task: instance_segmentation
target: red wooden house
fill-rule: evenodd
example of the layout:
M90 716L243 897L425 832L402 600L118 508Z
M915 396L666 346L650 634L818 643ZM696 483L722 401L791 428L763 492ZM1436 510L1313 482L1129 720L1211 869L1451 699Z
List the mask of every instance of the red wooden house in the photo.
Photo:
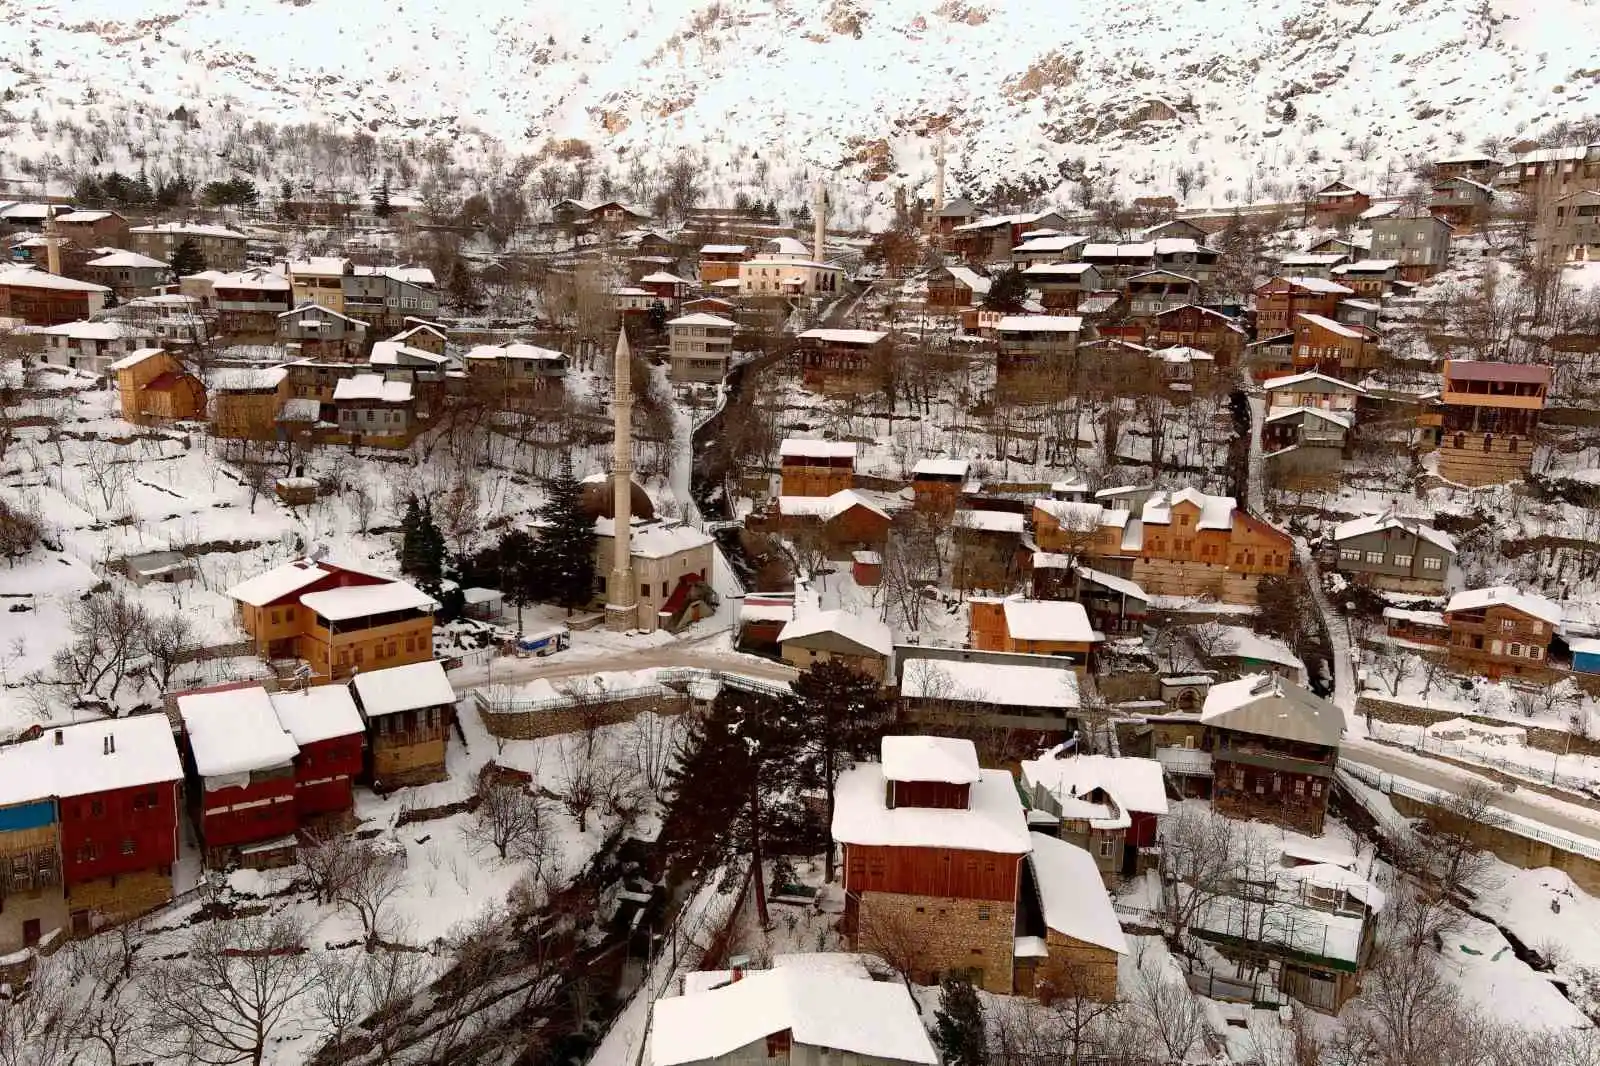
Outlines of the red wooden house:
M1370 196L1341 181L1335 181L1315 192L1310 206L1313 224L1320 226L1338 228L1352 224L1358 217L1372 206Z
M955 973L965 974L980 988L1003 994L1012 992L1018 896L1023 860L1032 848L1020 799L1009 771L980 769L974 745L968 740L922 736L895 736L882 740L880 762L856 766L839 777L832 831L844 849L845 933L861 950L883 950L886 936L911 936L921 946L912 977L920 982Z
M291 734L282 726L266 689L252 683L187 694L177 699L185 737L191 780L191 813L199 830L208 867L241 861L248 865L269 865L292 858L297 827L295 761L300 752Z
M1142 342L1156 348L1179 346L1196 348L1214 354L1219 368L1226 368L1232 365L1242 352L1246 337L1245 329L1230 317L1209 308L1189 304L1156 313L1152 327L1146 334Z
M305 828L312 821L340 815L353 807L352 782L363 770L365 724L347 686L322 686L271 694L270 701L281 725L287 730L300 750L294 761L294 806L299 828Z

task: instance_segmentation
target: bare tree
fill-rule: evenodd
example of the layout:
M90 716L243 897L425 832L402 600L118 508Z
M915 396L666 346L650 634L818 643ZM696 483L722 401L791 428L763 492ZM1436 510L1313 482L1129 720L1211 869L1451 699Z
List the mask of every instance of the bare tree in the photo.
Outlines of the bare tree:
M1200 914L1213 903L1229 894L1241 870L1248 868L1258 849L1256 839L1248 826L1197 807L1182 806L1167 816L1161 828L1162 846L1160 856L1163 912L1172 934L1182 939Z
M501 859L517 859L531 862L541 870L555 846L549 823L549 814L545 799L520 785L497 776L493 765L486 765L479 777L478 806L474 814L474 836L495 849Z
M867 908L859 917L857 942L861 950L876 956L911 990L913 983L925 981L930 968L927 931L902 914L883 908Z
M1179 1063L1188 1061L1190 1051L1201 1045L1209 1029L1204 1009L1188 986L1182 973L1169 957L1150 950L1141 942L1134 959L1136 973L1131 999L1134 1018L1160 1052L1162 1061Z
M687 726L684 715L672 715L641 712L630 723L623 741L624 750L641 785L654 797L661 798L669 781L669 772L674 762L674 754Z
M1372 658L1369 668L1370 672L1387 686L1391 697L1398 697L1399 688L1414 673L1414 663L1407 653L1398 649L1386 648Z
M61 963L51 959L39 958L30 981L17 987L8 995L0 996L0 1066L69 1066L75 1055L73 1044L76 1017L69 973Z
M148 617L142 639L144 648L150 660L152 676L163 693L168 689L173 675L191 651L195 640L195 626L188 615L179 613Z
M1208 661L1217 657L1231 654L1237 650L1237 642L1226 627L1214 620L1188 625L1185 631L1188 638L1196 650Z
M143 608L119 591L96 592L73 605L68 618L73 641L57 650L52 660L57 680L73 689L74 694L114 700L132 667L144 650L147 615Z
M1474 896L1495 888L1495 859L1476 844L1471 835L1481 827L1502 825L1505 817L1493 805L1498 790L1492 783L1478 779L1450 795L1442 795L1427 824L1391 840L1394 866L1402 873L1387 914L1391 939L1415 955L1467 921L1461 906Z
M127 936L103 936L81 942L72 948L71 969L77 976L73 991L77 1001L69 1020L71 1041L78 1049L93 1049L91 1055L108 1066L117 1066L142 1050L148 1027L147 1006L140 998L135 983L129 979L133 973L132 944Z
M158 962L144 977L147 995L161 1007L152 1018L154 1029L168 1053L205 1066L261 1065L269 1040L315 983L318 976L305 955L303 924L289 916L261 916L229 921L212 921L196 929L187 954Z
M348 881L354 877L356 864L361 860L360 842L356 838L342 835L321 838L316 832L308 830L303 834L306 842L297 849L297 860L304 868L318 904L334 902Z
M349 875L333 886L332 900L353 911L362 925L368 952L373 951L384 932L385 915L395 896L406 886L405 852L402 846L382 846L373 842L361 842L353 851L354 865Z
M103 520L117 517L126 504L126 488L132 476L132 462L119 454L120 449L111 443L97 440L83 450L83 462L79 465L81 481L90 494L85 500L94 510L96 518Z

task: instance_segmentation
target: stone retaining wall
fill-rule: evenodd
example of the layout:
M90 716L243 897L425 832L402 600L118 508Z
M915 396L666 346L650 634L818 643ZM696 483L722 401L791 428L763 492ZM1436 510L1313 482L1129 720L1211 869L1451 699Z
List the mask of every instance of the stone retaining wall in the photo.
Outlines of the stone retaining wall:
M480 707L480 717L489 735L503 739L528 740L581 731L593 725L613 725L630 720L642 712L674 716L686 709L690 701L687 694L653 694L636 698L550 709L496 712Z
M1496 719L1478 715L1418 707L1363 694L1357 701L1357 714L1400 725L1424 726L1455 719L1463 719L1481 724L1498 727L1513 725L1526 730L1528 745L1540 750L1561 754L1600 755L1600 742L1565 731L1504 719Z
M1388 797L1398 813L1410 817L1422 817L1446 830L1461 832L1471 841L1511 865L1524 869L1550 867L1564 872L1583 890L1592 894L1600 892L1600 861L1575 853L1562 850L1548 843L1522 836L1509 829L1476 822L1466 822L1459 817L1429 804L1398 794L1392 794Z

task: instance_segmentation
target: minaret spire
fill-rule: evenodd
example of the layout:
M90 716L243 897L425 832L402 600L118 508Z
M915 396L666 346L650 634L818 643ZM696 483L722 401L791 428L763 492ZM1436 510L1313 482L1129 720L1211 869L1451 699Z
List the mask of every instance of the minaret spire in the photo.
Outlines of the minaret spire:
M623 631L638 628L636 581L631 562L631 501L633 464L631 430L633 399L631 384L631 355L625 330L619 330L615 358L612 409L614 424L614 450L612 466L613 508L614 525L612 567L607 587L606 618L608 628Z
M820 177L815 184L814 191L813 222L813 261L820 263L825 262L825 244L828 203L825 187Z

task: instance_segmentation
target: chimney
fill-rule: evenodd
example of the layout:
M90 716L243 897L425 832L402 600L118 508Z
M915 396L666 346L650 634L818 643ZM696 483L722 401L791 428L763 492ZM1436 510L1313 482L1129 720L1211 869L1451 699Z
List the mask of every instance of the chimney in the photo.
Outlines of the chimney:
M64 743L64 733L60 728L54 731L54 741L56 746L62 746Z
M47 248L47 273L60 276L61 266L59 242L55 220L55 211L47 205L47 216L45 222L45 232Z
M108 734L103 738L102 747L103 754L111 754L111 735Z

